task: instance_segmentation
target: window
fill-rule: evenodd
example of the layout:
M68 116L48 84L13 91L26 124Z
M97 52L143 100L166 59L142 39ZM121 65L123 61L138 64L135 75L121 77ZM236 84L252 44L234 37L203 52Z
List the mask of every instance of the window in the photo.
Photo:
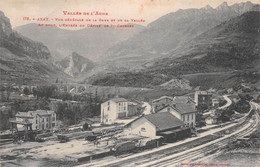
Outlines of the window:
M167 109L168 113L170 111L170 107L168 107Z
M42 130L44 130L44 124L42 124Z
M48 128L48 124L46 124L46 128Z
M110 108L109 105L107 109L109 112Z
M44 118L42 118L42 122L44 122Z
M53 115L53 121L55 121L55 117Z
M192 115L192 121L193 119L193 113Z
M38 128L36 125L36 130Z
M122 112L124 113L118 113L118 118L121 118L126 117L126 112Z
M189 121L189 115L187 115L187 121Z
M36 125L37 123L37 118L36 120Z
M126 108L124 105L124 110L125 112Z
M52 123L52 127L55 127L55 123Z
M110 105L110 103L109 101L107 105Z
M183 115L182 118L185 123L185 115Z
M47 123L49 120L47 117L46 119Z
M142 133L143 132L146 132L146 129L145 128L141 128Z

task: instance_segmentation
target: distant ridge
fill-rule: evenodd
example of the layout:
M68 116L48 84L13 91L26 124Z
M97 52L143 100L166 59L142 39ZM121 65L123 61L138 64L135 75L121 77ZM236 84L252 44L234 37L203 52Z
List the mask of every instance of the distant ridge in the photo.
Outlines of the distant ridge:
M184 43L191 40L199 35L220 24L223 22L227 21L249 11L255 10L257 5L248 2L236 4L230 6L225 2L214 9L208 5L200 9L183 9L163 16L148 25L147 28L140 32L139 34L135 35L129 39L118 44L110 48L104 57L105 57L104 62L113 64L122 67L132 69L138 69L142 68L145 63L149 62L154 59L164 57L175 51L177 49Z
M87 28L74 31L70 30L66 30L56 27L40 27L36 24L32 23L23 26L15 27L15 30L21 34L29 38L43 43L49 48L54 60L60 60L70 54L74 51L76 51L81 55L91 60L97 61L100 57L101 59L103 54L106 50L119 42L126 40L130 37L142 31L145 27L134 23L134 28L103 28L105 27L97 28Z
M114 85L127 86L146 87L157 86L167 82L175 78L181 78L189 80L191 86L210 86L220 88L232 86L238 86L243 82L247 82L256 84L260 82L258 79L260 76L259 70L260 50L260 12L256 11L251 11L243 14L228 21L222 23L203 33L192 40L185 43L171 53L167 54L165 58L150 61L146 69L138 71L133 71L110 74L106 76L92 78L91 83L98 85Z

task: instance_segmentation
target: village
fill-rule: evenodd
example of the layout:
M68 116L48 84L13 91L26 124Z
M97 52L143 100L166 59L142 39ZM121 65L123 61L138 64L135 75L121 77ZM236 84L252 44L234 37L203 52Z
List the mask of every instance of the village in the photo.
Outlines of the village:
M46 110L42 109L23 111L25 112L17 112L14 117L7 120L10 126L10 130L1 131L1 151L3 154L2 159L7 159L11 157L16 157L23 158L23 162L26 158L33 159L41 159L46 158L55 161L59 161L72 162L77 164L95 162L95 160L103 159L111 156L115 157L144 152L165 147L169 147L173 144L178 147L187 141L187 145L192 145L191 147L202 142L213 140L212 134L223 132L220 136L226 133L225 128L238 128L238 124L248 116L250 107L244 113L234 112L231 106L240 101L243 96L237 96L240 94L230 89L221 94L213 89L200 91L200 90L181 96L164 96L148 101L141 101L134 99L127 99L117 95L102 102L98 108L100 115L82 117L68 126L63 123L57 115L61 114L59 110L61 104L66 104L66 108L74 108L78 110L82 109L85 103L81 101L70 100L54 98L49 98L51 108ZM28 100L36 99L33 94L20 94L21 97ZM1 113L8 110L8 106L1 105ZM17 150L9 152L10 149Z
M260 148L260 56L260 30L260 7L259 0L221 1L189 1L163 0L157 1L151 0L146 2L137 0L108 2L103 0L66 0L52 1L10 0L6 3L1 1L0 16L0 167L7 167L72 167L166 167L217 166L254 167L259 166Z

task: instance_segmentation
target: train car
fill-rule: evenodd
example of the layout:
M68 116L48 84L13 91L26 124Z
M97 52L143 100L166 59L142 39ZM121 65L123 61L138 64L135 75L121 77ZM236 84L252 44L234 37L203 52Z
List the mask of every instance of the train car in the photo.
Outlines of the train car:
M98 136L96 135L89 135L85 137L85 140L90 141L94 141L98 139Z
M136 145L136 143L132 141L128 141L120 143L119 143L115 145L116 146L112 148L112 151L114 151L116 155L119 154L123 153L130 152L135 149L137 148Z
M64 135L57 135L58 140L62 143L68 142L70 140L68 136Z

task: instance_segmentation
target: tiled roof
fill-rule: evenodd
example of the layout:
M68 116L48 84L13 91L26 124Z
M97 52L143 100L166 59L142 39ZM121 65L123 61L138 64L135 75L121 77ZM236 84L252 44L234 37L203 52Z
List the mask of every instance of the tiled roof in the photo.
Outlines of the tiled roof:
M158 106L159 107L155 108L155 111L154 109L155 113L159 112L164 109L168 107L170 107L174 109L173 105L167 104L166 105Z
M25 125L31 125L33 123L27 122L25 120L21 121L11 120L9 122L11 123Z
M14 116L19 117L23 117L32 118L34 117L27 112L19 112Z
M36 113L41 116L50 115L52 114L47 110L37 110L33 112Z
M120 102L125 102L129 101L123 98L114 98L109 100L113 101L117 103Z
M175 99L174 103L194 103L195 105L195 103L192 99L191 97L187 96L176 96Z
M183 103L185 104L181 103L176 103L178 104L175 104L174 108L177 109L175 110L181 114L185 114L190 113L197 112L197 111L194 104L189 104Z
M55 111L45 110L37 110L35 111L29 111L29 113L33 113L38 115L41 116L45 116L53 114L51 113Z
M142 116L145 118L154 125L157 129L157 131L161 131L178 127L185 125L184 122L183 122L168 112L161 112L163 113L159 113L146 115Z
M16 115L16 117L28 117L32 118L35 117L31 114L38 114L40 116L45 116L50 115L55 111L45 110L37 110L35 111L22 112L18 112Z
M153 102L159 101L163 99L169 99L173 101L174 101L174 98L172 97L167 96L163 96L159 98L152 101Z
M164 109L168 107L170 107L176 111L181 114L185 114L197 112L197 111L194 104L180 103L175 103L177 104L169 105L170 104L163 106L162 106L156 109L155 111L156 113L159 112Z

